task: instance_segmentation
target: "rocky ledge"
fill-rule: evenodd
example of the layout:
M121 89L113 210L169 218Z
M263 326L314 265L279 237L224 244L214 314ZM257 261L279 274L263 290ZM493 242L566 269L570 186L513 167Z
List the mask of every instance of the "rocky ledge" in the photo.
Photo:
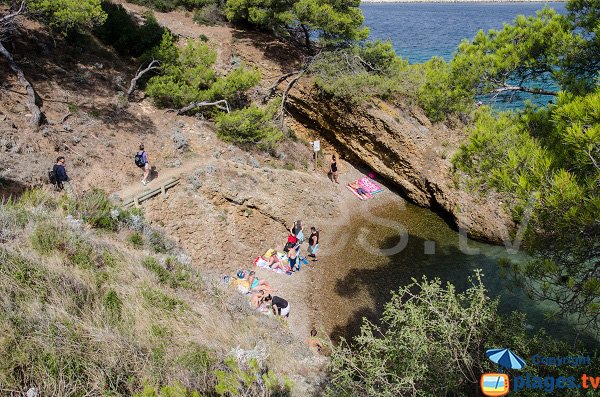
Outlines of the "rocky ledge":
M344 157L355 163L364 164L397 187L408 200L420 206L430 208L453 222L456 227L466 230L469 237L498 244L508 237L515 225L497 197L482 197L458 187L467 185L460 175L453 172L451 158L465 136L460 124L453 129L442 123L432 124L420 110L412 107L398 107L382 101L374 100L359 106L354 106L324 97L318 93L314 86L307 85L291 90L288 108L298 124L329 142Z

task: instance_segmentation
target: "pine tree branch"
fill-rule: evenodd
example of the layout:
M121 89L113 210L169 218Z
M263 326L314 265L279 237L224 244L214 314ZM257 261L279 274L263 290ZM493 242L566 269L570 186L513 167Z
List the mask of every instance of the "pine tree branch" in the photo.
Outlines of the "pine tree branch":
M229 105L227 101L223 99L224 100L220 100L212 102L205 101L201 102L193 102L186 106L176 111L178 116L198 107L210 106L214 106L222 110L227 111L227 113L230 113L230 109ZM220 104L226 105L224 106Z
M127 97L130 98L134 91L135 91L138 80L145 74L152 70L155 70L160 68L160 62L157 60L153 59L150 63L145 69L141 70L141 64L140 66L134 77L131 81L130 86L127 92Z

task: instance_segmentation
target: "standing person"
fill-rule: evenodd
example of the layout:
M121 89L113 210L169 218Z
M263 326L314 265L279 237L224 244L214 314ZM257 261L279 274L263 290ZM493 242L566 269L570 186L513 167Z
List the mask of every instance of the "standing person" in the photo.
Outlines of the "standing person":
M267 295L264 300L264 302L272 307L274 315L279 315L283 317L289 317L290 305L287 301L282 298L275 296Z
M315 263L318 259L317 258L317 253L319 246L319 232L314 226L312 227L311 228L311 234L308 239L309 244L308 250L309 254L308 256L315 258L313 260Z
M301 244L304 242L303 225L301 220L297 220L294 225L291 231L291 233L295 235L299 244Z
M135 157L135 162L137 166L144 169L144 172L142 182L143 185L147 185L149 173L150 169L148 156L143 144L141 144L137 153Z
M332 179L334 182L339 184L338 177L338 169L337 165L336 156L337 155L333 154L332 157L330 164L330 172L332 176Z
M65 186L65 182L69 187L68 183L70 179L69 178L66 172L65 165L65 156L58 156L56 164L53 165L53 170L57 190L62 191ZM66 188L68 192L71 188Z
M290 268L292 272L299 270L299 266L297 263L297 256L298 252L295 247L293 247L288 251L287 255Z

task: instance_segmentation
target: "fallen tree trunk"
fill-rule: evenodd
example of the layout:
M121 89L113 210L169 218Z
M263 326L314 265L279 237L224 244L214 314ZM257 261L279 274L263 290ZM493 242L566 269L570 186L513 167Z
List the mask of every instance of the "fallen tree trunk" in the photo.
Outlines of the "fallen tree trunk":
M8 62L10 69L16 74L18 79L25 89L27 94L28 102L28 106L32 114L30 124L32 127L37 129L43 121L44 116L40 109L36 103L36 94L34 89L30 82L26 78L21 68L17 65L9 51L5 48L0 41L0 53Z
M214 106L222 110L224 110L230 113L230 108L228 102L225 100L217 100L219 101L209 102L205 101L201 102L194 102L182 108L177 111L178 116L198 107L210 106ZM225 106L220 105L224 104Z
M280 128L283 130L284 126L285 110L285 105L289 92L297 81L302 77L307 69L303 69L289 82L286 88L282 94L282 97L279 111L275 118L279 120L280 124Z
M160 69L159 68L159 61L155 60L152 60L148 66L144 69L142 70L140 65L140 67L134 77L130 82L130 86L127 92L127 97L130 98L134 91L135 91L138 80L145 74L152 70Z

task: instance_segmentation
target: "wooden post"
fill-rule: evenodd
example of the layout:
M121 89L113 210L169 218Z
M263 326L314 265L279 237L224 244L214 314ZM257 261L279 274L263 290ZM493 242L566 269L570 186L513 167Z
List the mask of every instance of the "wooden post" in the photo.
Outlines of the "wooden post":
M165 187L166 185L164 184L162 185L161 186L161 191L162 195L166 195L166 187Z
M318 153L320 150L320 140L319 142L318 140L313 142L314 160L314 170L317 171L318 163Z

